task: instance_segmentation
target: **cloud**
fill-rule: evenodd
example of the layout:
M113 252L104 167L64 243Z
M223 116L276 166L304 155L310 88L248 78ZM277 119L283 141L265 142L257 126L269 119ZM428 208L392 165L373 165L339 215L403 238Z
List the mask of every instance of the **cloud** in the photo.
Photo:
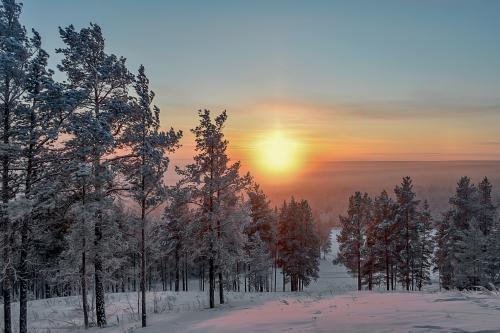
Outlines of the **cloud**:
M258 111L265 112L266 114L275 113L291 120L296 119L306 119L323 121L338 118L361 118L365 120L383 120L392 121L416 119L474 118L486 116L500 117L500 104L487 104L441 100L428 99L424 101L420 100L396 101L378 101L358 103L341 103L298 101L291 101L269 100L254 104L251 108Z
M485 142L481 142L477 143L480 145L489 146L500 146L500 141L486 141Z

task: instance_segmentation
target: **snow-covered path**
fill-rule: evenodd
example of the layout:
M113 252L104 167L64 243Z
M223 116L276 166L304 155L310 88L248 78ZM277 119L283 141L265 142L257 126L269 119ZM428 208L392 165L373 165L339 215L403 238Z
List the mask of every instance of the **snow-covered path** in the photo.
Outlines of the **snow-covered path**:
M167 317L154 323L149 327L141 331L141 333L160 333L164 332L187 333L224 333L237 332L242 333L273 332L311 332L318 333L337 332L341 333L358 332L362 333L391 332L500 332L500 300L498 295L487 295L452 293L443 294L437 293L430 294L410 293L381 293L357 292L344 295L306 298L302 297L282 299L240 309L227 308L215 310L208 310L180 316Z

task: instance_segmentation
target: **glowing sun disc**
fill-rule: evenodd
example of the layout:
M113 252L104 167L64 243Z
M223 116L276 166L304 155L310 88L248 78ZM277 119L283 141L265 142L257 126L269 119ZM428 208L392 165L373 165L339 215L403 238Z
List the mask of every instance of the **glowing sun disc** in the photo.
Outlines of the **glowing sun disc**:
M295 169L299 161L300 149L300 144L280 131L275 131L267 136L258 143L257 150L258 155L257 157L261 166L265 171L273 173L279 173L287 171L291 171Z

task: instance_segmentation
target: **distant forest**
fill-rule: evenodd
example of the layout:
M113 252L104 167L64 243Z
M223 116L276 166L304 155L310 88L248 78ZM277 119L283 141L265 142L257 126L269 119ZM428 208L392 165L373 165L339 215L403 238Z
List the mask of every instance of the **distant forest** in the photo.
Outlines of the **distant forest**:
M383 188L390 193L399 180L408 175L412 176L417 198L422 201L427 199L433 218L439 218L442 212L449 208L449 195L454 192L458 178L468 175L474 183L479 183L486 175L493 186L492 193L492 201L498 205L500 197L500 176L498 172L500 165L500 161L439 161L429 162L415 161L377 162L357 161L355 162L323 162L313 166L292 184L282 184L278 187L264 187L268 195L273 202L279 202L285 199L291 193L307 198L318 217L325 221L329 221L339 226L339 216L347 210L349 196L356 191L366 192L372 196L377 196Z

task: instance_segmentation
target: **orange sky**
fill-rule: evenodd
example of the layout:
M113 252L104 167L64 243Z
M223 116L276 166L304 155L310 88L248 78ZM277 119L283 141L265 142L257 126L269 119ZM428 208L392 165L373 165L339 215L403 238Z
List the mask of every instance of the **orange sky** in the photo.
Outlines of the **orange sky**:
M499 130L495 113L482 113L478 118L468 113L451 115L441 110L419 109L402 116L391 109L397 107L388 105L375 105L368 107L344 106L291 102L266 101L247 105L241 108L227 109L229 116L226 128L226 136L230 142L229 148L232 159L242 161L245 170L251 170L254 174L277 181L285 175L278 176L262 167L262 140L277 131L282 132L288 138L300 144L300 153L295 167L286 176L290 178L302 171L310 171L316 163L330 161L383 160L491 160L498 159L500 143L493 141ZM182 140L183 148L172 157L173 164L183 164L192 157L194 140L188 129L195 126L197 121L196 111L176 112L174 117L168 117L168 106L162 113L162 122L165 127L170 123L184 131L185 135ZM223 108L216 109L212 108L212 112L217 112Z

